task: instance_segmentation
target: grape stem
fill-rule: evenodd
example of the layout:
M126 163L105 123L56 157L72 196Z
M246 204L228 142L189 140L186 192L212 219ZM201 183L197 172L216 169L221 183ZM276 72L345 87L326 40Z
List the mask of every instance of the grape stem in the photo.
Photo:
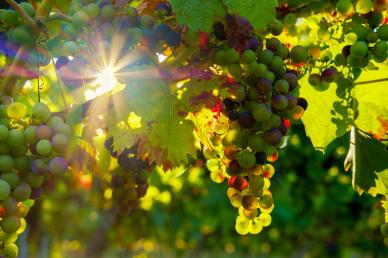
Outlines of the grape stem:
M4 0L25 20L26 24L34 30L34 32L38 33L40 30L39 26L38 25L35 20L28 15L26 11L20 7L18 3L13 0Z
M47 17L51 11L56 1L57 0L43 0L36 13L36 19L42 19Z
M368 84L381 82L388 81L388 78L381 78L383 79L378 79L365 81L354 83L354 85L357 85Z
M61 20L69 22L72 22L72 18L68 15L58 12L55 13L51 15L47 18L47 21L56 20Z

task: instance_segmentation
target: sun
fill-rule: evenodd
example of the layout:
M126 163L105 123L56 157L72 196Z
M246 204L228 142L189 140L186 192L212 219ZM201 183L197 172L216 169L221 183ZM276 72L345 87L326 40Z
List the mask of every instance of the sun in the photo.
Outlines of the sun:
M115 70L112 68L114 67L105 67L97 76L96 81L96 85L98 85L99 90L105 92L111 91L116 85L117 84L117 80L115 77Z

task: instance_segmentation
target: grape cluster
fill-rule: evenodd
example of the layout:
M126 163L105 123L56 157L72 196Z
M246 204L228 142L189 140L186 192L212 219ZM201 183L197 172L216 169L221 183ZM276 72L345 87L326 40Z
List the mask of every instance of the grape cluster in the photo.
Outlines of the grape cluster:
M58 116L54 116L46 105L42 103L38 103L33 106L32 112L32 116L28 116L28 111L26 105L20 102L14 102L8 105L0 105L0 219L0 236L1 246L0 253L7 257L17 257L17 247L13 244L16 240L18 235L24 231L26 224L24 218L27 214L28 210L24 202L30 199L37 199L45 192L52 191L55 186L56 177L63 175L67 170L68 164L64 157L67 148L69 144L70 127Z
M235 228L239 234L256 234L271 223L270 213L274 207L272 195L269 189L270 183L269 179L274 175L275 169L271 163L276 161L278 157L278 150L284 143L287 132L292 120L299 120L307 107L307 101L299 96L298 72L289 68L295 64L303 64L309 57L307 49L301 46L294 46L291 50L276 38L269 38L262 49L253 49L247 44L244 49L232 48L220 48L214 51L213 61L227 76L225 85L231 93L231 97L223 101L230 124L226 130L218 132L222 140L223 152L218 155L225 167L229 178L229 188L227 194L232 205L239 209L239 215L236 220ZM283 29L283 24L277 20L268 26L272 34L279 35ZM209 159L207 166L212 173L221 167Z
M119 154L113 150L113 138L111 137L105 141L105 147L110 153L112 157L117 158L118 167L113 172L111 180L111 186L113 190L112 195L113 200L115 203L116 209L119 214L128 215L131 211L139 206L141 198L145 196L149 185L148 180L150 173L149 169L150 167L147 162L136 158L137 152L137 145L134 145L131 149L126 149Z

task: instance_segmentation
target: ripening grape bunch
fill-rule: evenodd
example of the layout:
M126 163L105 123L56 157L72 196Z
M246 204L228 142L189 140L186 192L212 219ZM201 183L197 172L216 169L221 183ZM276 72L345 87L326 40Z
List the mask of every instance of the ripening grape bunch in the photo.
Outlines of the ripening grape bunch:
M229 98L224 99L225 114L229 119L229 127L217 132L223 146L223 153L218 153L219 165L212 159L207 165L212 172L224 167L225 173L228 178L229 187L227 194L232 205L238 209L235 228L239 234L258 234L271 223L271 211L275 208L270 188L270 178L275 174L275 169L272 163L278 159L278 150L284 143L287 132L292 122L301 118L307 106L307 101L299 96L299 86L298 81L299 71L295 70L309 58L308 50L301 46L297 45L290 48L274 37L270 37L264 40L257 38L247 20L237 17L230 17L224 25L217 21L213 27L213 37L220 42L213 52L213 62L221 73L221 77L225 79L224 87L228 89L231 94ZM268 26L269 32L275 36L281 34L284 26L276 20ZM235 28L236 24L241 24L241 29ZM239 21L234 24L231 19ZM227 36L231 33L232 37Z
M70 140L70 127L63 121L61 117L53 115L48 107L43 103L36 103L30 112L24 103L20 102L14 102L8 105L0 105L0 219L0 255L7 257L17 257L18 249L14 243L26 227L26 222L24 218L27 215L29 207L25 202L29 200L39 199L44 193L54 190L55 186L56 178L61 176L68 170L68 163L64 157Z
M144 161L137 158L137 145L132 146L130 149L126 149L119 153L115 152L113 149L113 138L111 137L106 139L104 146L109 152L113 158L117 158L118 167L113 170L110 185L112 189L112 198L115 204L115 210L122 215L127 215L140 206L141 198L146 195L149 184L147 183L151 172L151 168L147 161Z

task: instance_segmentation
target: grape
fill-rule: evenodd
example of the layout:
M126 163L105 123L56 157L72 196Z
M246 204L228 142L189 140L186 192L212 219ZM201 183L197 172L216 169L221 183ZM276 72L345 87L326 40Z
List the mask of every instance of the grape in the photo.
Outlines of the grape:
M29 125L24 131L24 138L26 142L31 144L35 143L37 139L36 134L37 127L32 125Z
M12 215L5 217L1 222L1 229L6 233L14 233L19 229L21 222L20 223L20 218L14 215Z
M335 68L333 67L329 67L331 68L326 68L322 73L322 79L327 82L330 83L334 82L335 81L337 76L337 72Z
M16 11L12 10L5 10L1 13L0 14L0 19L2 23L8 26L14 27L15 26L19 24L19 19L18 21L19 16Z
M275 56L276 55L280 57L284 60L288 58L289 53L289 49L285 46L282 43L277 49L275 52Z
M272 207L273 203L273 201L272 196L268 195L269 194L264 194L259 200L259 206L264 209L268 209Z
M260 78L259 80L258 78L257 84L256 86L259 91L260 92L266 94L270 93L272 89L272 82L268 79L264 78Z
M234 160L232 159L236 158L238 151L238 149L236 145L229 145L224 148L224 153L225 157L231 160Z
M242 205L244 208L245 209L249 211L253 211L257 209L258 204L258 200L255 196L247 195L248 196L243 196L242 201Z
M258 221L259 219L261 225L264 227L265 227L270 225L272 220L270 215L266 213L261 213L258 218Z
M285 69L284 67L283 60L282 58L278 56L274 56L274 58L273 58L270 66L271 70L277 74L281 74L285 73Z
M246 150L239 152L237 155L237 160L241 167L246 168L250 168L255 165L256 161L255 156L252 152Z
M3 125L0 125L0 141L3 141L7 139L9 134L8 127Z
M36 159L32 161L31 165L31 169L33 173L40 174L46 174L44 173L48 172L48 167L46 163L45 163L43 159Z
M10 173L6 173L2 174L0 178L8 183L9 185L12 189L16 187L19 183L19 178L18 174L11 172Z
M34 105L33 110L33 115L42 122L46 122L50 119L51 115L51 114L50 110L46 104L42 103L38 103Z
M291 109L295 107L297 104L297 98L292 94L287 94L285 97L287 98L288 106L287 104L287 109Z
M97 17L100 11L100 10L99 6L95 3L90 3L90 4L83 6L81 10L87 14L90 18L94 18Z
M350 54L355 57L362 57L366 55L368 51L368 45L363 41L358 41L352 45L350 49Z
M254 219L257 215L257 209L255 209L252 211L247 210L243 209L243 214L246 218L250 219Z
M20 183L19 186L18 186L13 190L13 194L12 194L16 201L22 202L26 200L30 197L31 193L31 188L28 184L24 183Z
M379 39L384 41L388 41L388 25L386 24L378 28L377 32L378 34Z
M109 4L105 5L100 9L100 17L101 17L103 21L109 22L112 21L115 15L115 11L116 12L113 6Z
M245 50L242 54L241 57L241 61L244 63L251 63L255 61L256 59L256 55L254 51L247 49L249 50Z
M160 24L156 26L154 30L155 35L157 39L161 40L165 38L168 33L171 32L171 28L168 25L164 24Z
M362 58L351 55L349 55L347 59L347 63L348 63L350 67L363 67L364 61L364 59Z
M7 138L7 143L12 147L16 147L22 145L23 145L24 141L24 134L22 130L20 129L13 129L9 131L8 140Z
M261 135L255 134L253 135L251 135L248 140L248 145L252 150L256 152L259 151L263 150L265 144L264 139Z
M2 205L5 209L6 210L6 214L9 215L14 214L17 210L18 206L18 202L13 198L11 197L7 197L7 198L3 200Z
M307 60L308 56L308 52L307 52L306 48L303 47L298 45L293 47L290 52L290 56L291 60L295 63L301 63Z
M271 128L275 128L279 126L280 126L281 122L281 120L280 116L276 114L272 114L272 115L269 121L267 121L267 126Z
M271 64L272 60L272 59L274 55L272 51L268 49L267 49L260 51L258 54L258 60L262 63L267 65Z
M12 171L13 167L15 166L15 162L13 158L11 156L7 155L0 155L0 172L6 173Z
M273 128L265 132L264 137L265 142L271 145L276 145L280 143L282 139L282 135L280 131L277 129Z
M42 175L30 173L30 174L27 175L26 181L31 187L36 188L41 186L44 180L44 176Z
M168 46L173 47L180 45L181 39L180 33L175 31L171 31L166 35L165 40Z
M254 122L255 122L251 112L249 111L244 111L240 113L239 112L239 116L238 121L240 126L247 129L253 126Z
M11 188L10 187L10 186L7 181L6 181L2 179L0 179L0 201L1 201L5 199L9 196Z
M5 246L3 250L1 251L2 255L6 258L16 258L18 255L18 248L15 244L11 243L11 244Z
M13 102L15 103L11 103L7 108L7 114L9 118L19 120L25 117L27 113L27 109L25 105L23 103L17 102Z
M68 126L70 125L64 124L58 124L52 127L52 128L56 134L61 133L68 135L70 135L71 131L70 127Z
M368 0L358 0L356 4L356 11L362 14L365 14L371 11L373 7L373 5L372 1Z
M272 106L277 110L282 110L286 109L288 105L288 101L286 97L283 95L277 95L273 97L273 99Z
M265 122L269 120L272 114L270 107L266 104L262 103L263 104L257 104L253 110L252 113L254 119L259 122Z
M46 125L41 125L36 129L35 134L38 140L44 139L48 139L48 140L52 138L54 134L53 130L48 126Z
M228 66L228 70L231 75L236 81L240 81L241 79L242 69L240 65L241 64L229 64ZM239 87L242 88L244 87Z
M269 27L272 35L277 36L281 34L283 30L283 23L279 20L276 19L272 21L271 22Z
M6 245L12 244L15 243L18 237L18 233L8 234L0 230L0 241L4 243ZM2 251L0 251L0 254L2 254Z
M371 12L367 14L369 16L367 20L368 23L370 27L376 27L378 26L383 22L384 18L383 14L380 12Z
M44 140L39 140L36 146L36 149L37 151L40 155L45 156L49 155L52 151L52 146L49 140L43 139Z
M351 1L349 0L341 0L337 2L336 7L337 11L343 15L348 15L353 12L353 5Z
M320 74L316 73L311 73L313 74L310 74L308 78L308 83L309 81L310 85L315 86L320 86L318 85L322 84L322 79Z
M228 181L229 186L241 191L247 188L249 184L247 180L245 178L241 178L236 175L234 175L230 177Z
M80 10L73 14L72 18L72 22L75 27L78 28L86 26L90 20L90 18L87 13L82 10Z
M285 73L282 77L283 79L287 80L287 81L289 85L289 90L292 90L298 87L298 78L294 73L288 72L289 73Z
M54 150L59 153L64 153L64 152L69 144L69 140L70 141L68 136L62 133L57 133L59 134L55 134L51 140L52 145Z
M239 54L236 50L232 49L227 49L225 53L226 55L225 57L227 62L230 64L232 64L238 62L239 58Z
M76 42L72 41L65 41L62 46L62 51L65 55L70 56L72 56L78 53L79 52L79 48Z
M259 218L255 218L255 219L249 221L249 233L254 234L259 234L262 230L263 227L258 219Z
M247 219L246 222L248 224L243 224L237 223L237 222L236 220L235 228L236 232L240 234L241 235L245 235L249 233L249 227L248 229L249 222Z
M388 224L386 223L387 224L382 224L380 227L380 231L383 236L387 237L388 235Z
M67 165L67 161L64 158L60 157L56 157L51 160L50 159L49 166L49 171L54 174L56 175L60 175L65 173L67 169L68 163Z
M295 24L297 20L297 16L293 13L288 13L284 18L284 20L283 21L286 26L290 27L294 25L295 25Z
M327 27L322 26L322 28L321 26L317 32L317 36L319 40L323 41L327 41L331 39L331 35Z
M306 99L302 98L297 98L297 105L301 106L304 110L306 110L308 106L308 103Z

